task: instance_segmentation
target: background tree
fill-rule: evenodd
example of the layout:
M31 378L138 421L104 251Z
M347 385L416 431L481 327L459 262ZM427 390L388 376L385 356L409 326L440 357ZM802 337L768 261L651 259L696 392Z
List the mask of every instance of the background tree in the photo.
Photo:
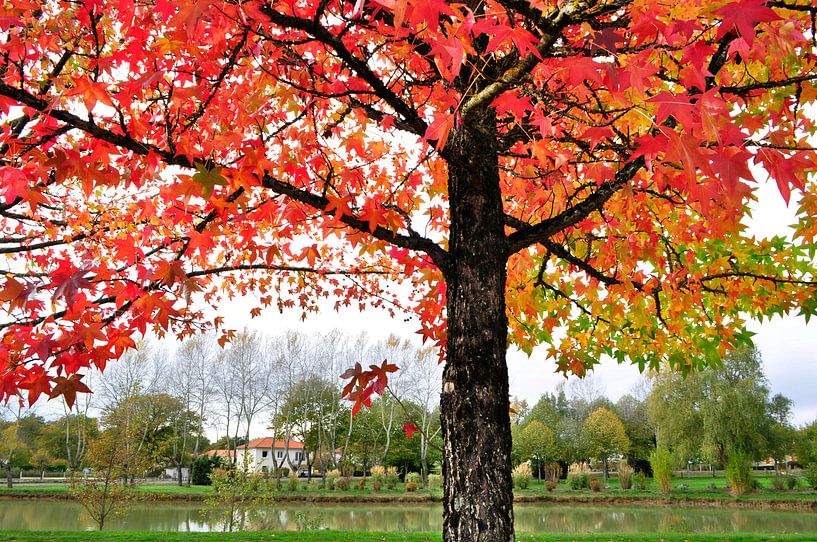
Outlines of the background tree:
M787 445L785 428L789 414L788 402L782 397L770 398L768 385L762 370L762 362L757 351L751 348L742 348L727 355L721 365L687 376L667 374L657 377L649 399L651 416L657 428L659 444L673 450L676 458L685 462L700 458L721 466L726 464L731 453L739 452L755 460L770 456L779 456Z
M45 472L48 468L53 463L53 459L47 449L40 448L35 451L30 458L30 462L40 473L40 480L44 479Z
M19 437L16 424L8 424L1 430L0 437L0 466L5 472L7 487L12 489L13 483L12 467L16 458L16 454L20 453L24 446L21 438Z
M127 482L133 460L129 450L123 447L116 432L106 431L91 441L87 458L93 474L89 477L82 476L75 472L70 481L69 491L72 497L82 505L101 531L111 516L121 512L124 506L133 496L133 482Z
M624 394L616 403L613 410L624 426L626 434L630 442L630 447L626 454L628 464L638 471L648 472L649 460L649 455L656 445L655 430L651 422L646 396L642 399L638 399L634 394Z
M531 461L535 466L537 473L537 478L542 480L542 469L545 463L553 460L557 458L558 454L554 432L550 428L535 420L528 424L520 431L518 444L520 458L524 461Z
M665 362L683 369L714 363L726 350L747 341L745 315L817 310L810 245L815 235L813 122L802 110L814 100L813 4L805 0L650 3L622 0L424 2L256 1L210 4L100 1L68 4L13 3L3 20L0 92L2 111L2 235L7 267L3 288L0 395L75 395L85 369L118 358L147 328L184 335L201 329L204 307L253 289L260 305L308 313L331 295L339 303L410 310L418 316L420 331L445 354L442 399L444 539L512 540L511 448L506 352L509 342L527 351L542 342L563 371L583 374L604 355L654 368ZM797 214L796 236L755 239L742 221L757 187L750 164L763 166ZM380 376L351 391L364 404L368 383L379 388L388 373L379 365Z
M626 454L630 446L630 442L621 420L609 409L602 407L591 413L584 422L582 428L583 439L586 444L588 453L593 457L602 461L603 465L603 478L606 483L608 479L608 460L611 456Z

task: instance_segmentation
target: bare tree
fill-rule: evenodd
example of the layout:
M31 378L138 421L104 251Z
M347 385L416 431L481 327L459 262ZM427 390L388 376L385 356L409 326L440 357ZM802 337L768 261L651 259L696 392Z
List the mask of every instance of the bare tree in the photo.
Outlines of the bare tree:
M198 336L188 340L180 346L168 368L169 372L166 381L166 391L179 401L181 407L180 414L171 421L173 436L169 455L177 472L178 485L183 485L183 469L185 465L190 469L192 462L198 454L202 435L202 429L210 392L212 368L216 356L214 339L207 336ZM191 483L188 476L187 483Z

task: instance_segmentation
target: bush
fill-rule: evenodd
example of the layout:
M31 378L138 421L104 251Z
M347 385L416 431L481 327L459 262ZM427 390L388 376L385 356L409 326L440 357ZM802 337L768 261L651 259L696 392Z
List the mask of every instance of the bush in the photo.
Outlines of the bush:
M289 474L287 488L290 491L298 491L300 484L298 477L297 472L293 470Z
M350 479L345 477L341 477L336 480L334 485L335 489L343 491L348 491L350 487Z
M372 483L372 487L373 491L378 492L381 490L383 484L382 480L374 479Z
M532 476L531 466L527 463L522 463L513 470L513 479L516 486L520 489L527 489L530 483Z
M788 490L792 490L796 489L799 485L799 479L795 476L789 474L785 477L786 487Z
M777 473L772 480L772 488L778 491L782 491L786 489L786 481L785 477Z
M399 481L399 477L398 476L396 467L393 466L386 469L386 485L388 489L395 489Z
M751 491L754 487L752 482L751 463L750 459L744 454L740 452L734 452L729 458L726 468L726 479L730 487L732 495L736 497L743 495Z
M673 476L672 463L672 456L668 449L658 447L649 455L649 460L653 473L653 478L658 484L660 492L668 495L672 489L671 481Z
M428 487L431 489L441 487L442 483L442 476L439 474L428 474Z
M405 490L408 492L413 492L417 490L417 484L413 482L407 482L405 485Z
M351 478L354 474L355 470L355 466L352 462L347 460L347 461L342 462L340 466L340 470L343 476L347 478Z
M632 478L635 470L624 461L622 461L618 466L617 471L620 488L624 490L629 490L632 486Z
M602 488L602 485L600 481L594 478L590 480L589 484L589 488L594 492L600 492Z
M647 478L645 474L641 472L635 472L632 477L632 489L637 490L647 490Z
M381 488L385 481L386 475L386 470L383 466L379 465L374 465L376 466L371 467L370 472L373 482L378 482Z
M545 486L548 492L551 492L557 487L558 483L552 480L548 480L545 482Z
M359 479L359 481L357 485L357 489L362 491L366 489L366 478L367 477L363 476Z
M810 463L803 471L803 475L810 489L817 489L817 463Z
M214 469L222 467L222 461L220 457L216 456L211 457L205 456L200 456L193 462L191 470L191 485L211 485L210 475Z
M338 469L334 469L326 472L326 479L327 487L330 491L336 489L336 484L341 475L340 471Z
M410 472L405 475L405 482L408 483L414 483L414 484L419 486L419 485L421 481L421 475L418 473L414 472Z
M586 489L590 487L591 472L590 467L583 463L578 464L572 464L568 469L568 473L567 480L570 487L575 490Z

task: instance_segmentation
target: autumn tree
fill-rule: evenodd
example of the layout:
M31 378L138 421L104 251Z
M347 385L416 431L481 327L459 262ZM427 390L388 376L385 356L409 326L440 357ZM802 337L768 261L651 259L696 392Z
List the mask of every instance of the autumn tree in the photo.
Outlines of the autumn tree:
M513 540L511 449L506 349L510 342L529 352L539 343L564 372L583 373L605 355L645 367L699 368L750 337L743 329L746 316L815 310L812 246L817 232L812 121L807 106L815 101L814 4L808 0L718 0L657 3L643 0L489 1L261 0L209 2L88 0L76 2L20 0L4 6L0 52L1 250L6 256L0 298L5 308L0 345L0 397L73 396L84 389L82 373L118 357L148 330L185 336L207 324L203 308L253 289L260 302L253 316L268 306L309 314L331 296L338 305L371 306L414 313L423 336L440 348L445 361L441 400L444 488L444 540ZM798 216L792 237L754 238L745 229L748 204L767 175ZM379 372L351 371L357 406L381 389L391 367L379 365Z

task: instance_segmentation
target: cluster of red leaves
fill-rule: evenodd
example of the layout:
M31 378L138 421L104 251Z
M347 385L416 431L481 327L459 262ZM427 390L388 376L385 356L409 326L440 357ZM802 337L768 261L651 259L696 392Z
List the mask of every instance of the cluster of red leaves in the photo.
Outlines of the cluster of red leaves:
M18 0L2 7L0 57L0 222L6 263L1 281L0 401L24 393L31 400L86 391L78 375L115 359L143 333L185 335L222 322L199 309L251 291L259 300L251 315L270 307L309 315L327 298L337 305L413 311L424 339L444 349L447 339L443 272L449 224L447 160L449 138L471 122L472 111L490 109L496 117L495 137L509 244L507 299L511 341L527 351L544 342L563 370L581 373L603 354L621 357L621 344L638 363L659 363L662 351L719 350L740 338L745 315L817 310L812 290L797 285L813 279L813 249L817 233L817 191L809 176L817 167L809 135L816 131L806 105L815 102L814 5L809 1L720 0L709 2L483 2L475 5L440 0L250 1L238 3L108 0L65 3ZM742 222L755 187L753 165L765 168L787 202L802 209L794 241L750 239ZM388 371L352 371L350 393L357 409L385 387ZM574 221L565 219L605 188L612 192L599 210ZM399 299L394 281L410 292Z

